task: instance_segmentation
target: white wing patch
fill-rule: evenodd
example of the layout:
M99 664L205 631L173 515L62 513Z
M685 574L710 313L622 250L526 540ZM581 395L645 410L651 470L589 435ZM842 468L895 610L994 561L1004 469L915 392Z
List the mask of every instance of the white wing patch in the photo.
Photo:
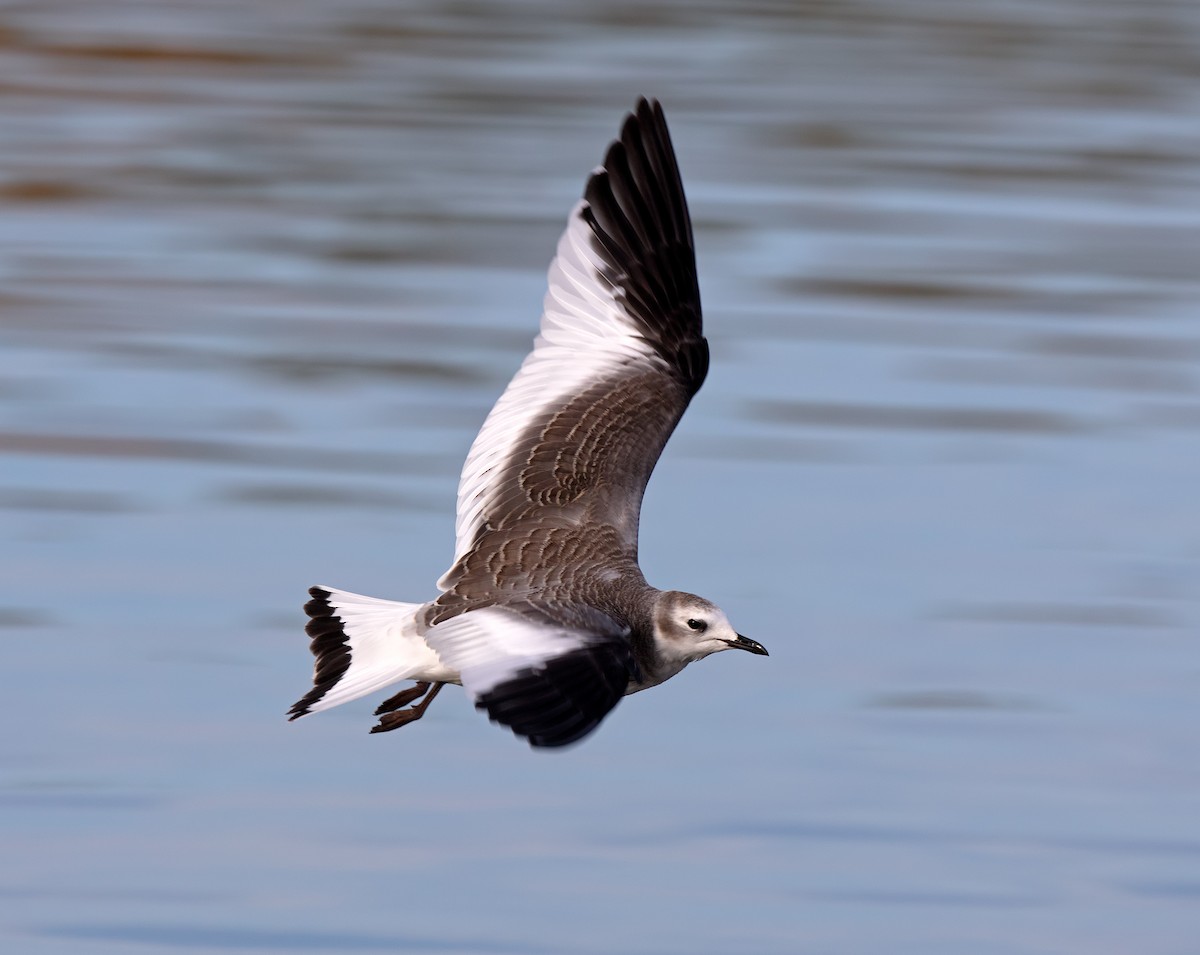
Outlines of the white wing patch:
M580 201L573 210L550 267L541 326L532 351L490 413L470 449L460 479L457 506L455 564L468 551L504 483L517 478L504 467L528 425L548 408L556 407L608 373L625 366L663 367L663 360L638 333L615 296L613 286L597 274L604 264L592 248L592 230L581 214L586 204ZM448 573L438 582L441 589L449 587Z
M466 612L428 630L424 638L446 667L460 672L462 685L474 701L523 671L536 670L547 661L598 641L597 636L562 625L545 624L516 612L496 606Z

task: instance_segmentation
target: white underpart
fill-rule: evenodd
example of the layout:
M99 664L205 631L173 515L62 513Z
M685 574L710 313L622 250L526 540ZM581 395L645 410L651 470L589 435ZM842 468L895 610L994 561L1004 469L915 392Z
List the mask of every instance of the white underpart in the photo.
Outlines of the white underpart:
M591 383L624 366L661 367L662 361L635 328L616 299L612 287L595 273L603 264L591 247L592 230L581 215L586 203L580 202L573 210L550 267L541 326L532 351L490 413L470 449L460 479L457 507L455 563L467 552L504 483L517 478L501 468L531 421L551 407L559 407ZM444 590L450 584L444 575L438 586Z
M418 633L415 616L422 604L402 603L324 587L329 592L328 601L341 621L351 655L350 665L339 681L324 697L309 708L309 712L318 712L351 701L390 684L404 680L418 680L434 682L457 682L457 673L446 667Z
M537 670L547 661L595 642L597 638L593 635L561 625L544 624L515 612L496 607L489 607L464 613L432 628L426 633L426 639L445 665L461 673L461 683L473 701L524 670Z

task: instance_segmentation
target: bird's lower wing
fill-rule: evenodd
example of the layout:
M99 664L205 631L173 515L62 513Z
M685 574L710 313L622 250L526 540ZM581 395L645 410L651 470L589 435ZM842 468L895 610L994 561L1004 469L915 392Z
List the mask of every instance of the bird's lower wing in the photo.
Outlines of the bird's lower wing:
M635 669L627 637L614 632L595 632L559 624L501 607L494 606L465 612L427 630L425 640L447 666L460 671L462 684L478 709L486 711L490 718L526 738L534 747L556 747L575 742L595 729L621 698Z

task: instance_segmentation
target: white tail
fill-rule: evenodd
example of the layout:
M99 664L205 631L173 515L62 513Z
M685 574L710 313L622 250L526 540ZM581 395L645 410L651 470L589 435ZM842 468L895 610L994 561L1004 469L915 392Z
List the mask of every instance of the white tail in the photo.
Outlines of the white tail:
M456 679L458 674L448 671L418 633L416 614L423 604L403 603L361 595L326 587L312 587L309 592L312 598L304 607L310 618L306 628L315 660L313 688L290 709L289 718L294 719L348 702L396 682L408 679L444 682Z

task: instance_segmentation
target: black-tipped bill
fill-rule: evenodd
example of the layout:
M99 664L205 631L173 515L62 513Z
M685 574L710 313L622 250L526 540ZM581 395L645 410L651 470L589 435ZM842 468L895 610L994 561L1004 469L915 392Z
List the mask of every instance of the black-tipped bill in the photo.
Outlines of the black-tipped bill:
M754 654L761 655L769 655L765 647L756 641L739 634L736 640L728 641L730 647L745 650Z

